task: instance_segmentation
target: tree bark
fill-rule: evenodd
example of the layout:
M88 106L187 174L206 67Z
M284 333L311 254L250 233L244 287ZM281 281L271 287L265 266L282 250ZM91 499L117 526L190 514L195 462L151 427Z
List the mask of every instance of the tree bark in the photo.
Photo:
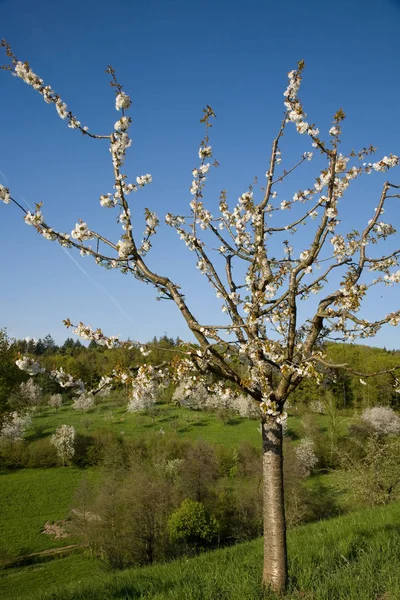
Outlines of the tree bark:
M283 469L283 451L282 444L283 440L282 425L270 421L268 417L262 416L263 478L264 549L263 585L277 591L285 590L287 583L287 562L286 529L284 502Z

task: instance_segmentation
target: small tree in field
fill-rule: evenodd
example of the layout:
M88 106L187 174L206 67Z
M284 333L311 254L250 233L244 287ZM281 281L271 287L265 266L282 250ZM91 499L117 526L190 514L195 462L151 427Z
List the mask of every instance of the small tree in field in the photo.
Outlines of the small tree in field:
M55 408L58 413L58 409L61 408L62 404L62 395L60 394L52 394L49 399L48 404L50 407Z
M31 418L29 414L21 414L15 411L14 411L5 418L0 429L0 441L3 440L3 441L7 440L12 442L23 439L26 429L30 426L31 422Z
M34 212L25 211L4 186L0 187L0 199L7 204L14 202L25 214L24 219L45 238L94 258L99 265L125 273L155 287L160 298L174 301L198 345L182 345L175 349L168 374L176 383L185 382L186 397L201 384L223 404L241 394L252 399L260 410L263 457L264 495L264 584L278 590L284 589L287 582L286 534L283 493L282 425L286 417L285 401L306 377L321 381L321 368L352 369L346 364L332 364L325 356L324 341L328 339L352 340L373 337L385 324L396 325L400 322L400 311L379 315L372 322L359 312L372 288L381 284L390 286L400 282L399 249L391 245L377 254L377 248L396 232L392 225L382 220L384 208L391 199L400 197L397 186L386 181L370 215L359 214L360 230L345 228L349 200L342 200L355 180L376 172L384 173L399 164L398 156L391 154L370 163L368 157L376 151L372 146L343 154L340 150L344 111L338 110L325 140L316 126L308 122L299 95L304 63L289 73L289 83L284 95L284 115L272 144L264 181L259 189L249 186L232 206L224 189L213 214L204 204L207 178L212 167L217 166L209 136L215 112L207 105L201 120L206 132L198 150L198 161L192 172L190 217L168 213L164 219L177 233L195 259L197 268L221 301L222 319L212 314L207 323L201 323L191 311L181 287L164 274L154 271L147 259L159 222L158 215L145 208L143 239L137 239L133 232L129 194L138 192L153 181L150 174L140 175L131 183L123 169L126 153L131 144L129 133L131 118L126 115L131 103L111 67L107 69L115 94L115 108L122 113L111 133L98 135L82 125L55 91L33 72L28 63L19 61L6 42L2 42L11 63L3 68L34 88L71 128L106 145L111 154L114 190L100 196L100 205L117 212L123 230L120 239L113 241L92 230L86 222L78 221L70 233L57 231L45 221L40 202ZM158 386L154 382L167 379L166 370L144 366L137 372L117 372L115 378L133 385L132 410L146 407ZM292 126L311 146L292 164L282 168L283 136ZM82 323L74 325L68 319L64 323L84 339L109 346L125 344ZM316 162L316 171L307 188L299 188L292 176L312 159ZM18 364L32 374L41 367L25 356ZM64 385L75 385L67 374L54 371L50 375ZM365 379L379 373L357 373ZM393 374L394 385L399 385Z
M67 465L71 460L75 452L74 445L75 435L75 431L74 427L65 424L59 426L54 434L50 437L50 443L55 446L57 450L57 454L61 461L63 466Z
M38 406L42 398L42 388L36 384L32 377L26 382L22 382L19 387L19 395L23 401L26 406L34 407Z
M93 394L83 392L76 396L73 402L72 406L75 410L79 410L81 412L87 412L93 409L95 401Z

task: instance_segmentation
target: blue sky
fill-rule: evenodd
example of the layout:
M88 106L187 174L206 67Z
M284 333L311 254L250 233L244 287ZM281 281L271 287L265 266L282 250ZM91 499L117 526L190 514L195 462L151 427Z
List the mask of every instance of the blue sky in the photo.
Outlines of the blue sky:
M266 0L195 2L186 0L114 1L71 0L66 6L44 0L40 2L1 0L0 5L0 35L8 40L19 59L29 61L34 71L53 87L90 131L109 133L117 116L105 69L111 63L132 100L133 144L125 165L131 181L141 174L152 173L153 183L132 197L135 220L140 224L144 206L156 211L162 219L167 212L187 213L192 169L198 164L197 151L203 132L199 122L203 105L211 104L218 117L212 130L212 146L222 167L211 174L206 200L213 209L221 189L227 189L232 203L249 187L255 175L264 176L270 145L282 115L286 75L301 58L307 62L301 95L309 120L326 133L335 111L342 106L348 116L344 126L343 150L375 144L379 154L400 153L400 122L398 117L400 40L400 4L399 0L322 2L316 0L272 2ZM40 337L49 332L59 343L68 335L61 322L64 317L102 327L105 332L144 341L163 334L190 339L183 320L171 302L156 302L153 289L121 274L100 269L91 260L46 241L25 224L17 207L0 205L1 282L0 326L6 326L11 337ZM99 196L112 190L112 170L106 143L87 139L69 129L32 89L4 72L0 72L0 180L25 207L42 200L46 221L60 231L70 231L80 217L92 228L117 240L120 235L112 211L100 207ZM208 322L221 322L220 306L195 267L195 261L172 229L163 226L156 238L149 265L181 284L195 315ZM346 225L360 227L370 216L385 175L359 183L349 195ZM379 305L386 312L398 308L398 291L384 287L366 304L367 315L371 318ZM310 146L308 140L293 135L284 141L283 155L288 165ZM396 330L391 327L374 339L377 345L399 348ZM293 191L310 184L317 173L311 164L293 183ZM397 204L390 213L391 222L398 227L400 212ZM400 170L391 173L391 179L399 184Z

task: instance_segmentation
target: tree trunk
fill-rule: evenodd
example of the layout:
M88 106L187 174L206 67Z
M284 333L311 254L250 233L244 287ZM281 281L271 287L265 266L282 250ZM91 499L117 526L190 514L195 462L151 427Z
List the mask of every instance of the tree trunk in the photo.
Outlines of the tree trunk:
M267 421L267 416L262 416L262 424L263 472L263 496L264 502L263 506L264 528L264 554L263 583L265 587L269 587L276 591L281 591L285 589L287 584L287 560L286 537L286 528L284 502L283 473L283 451L282 444L283 440L282 425Z

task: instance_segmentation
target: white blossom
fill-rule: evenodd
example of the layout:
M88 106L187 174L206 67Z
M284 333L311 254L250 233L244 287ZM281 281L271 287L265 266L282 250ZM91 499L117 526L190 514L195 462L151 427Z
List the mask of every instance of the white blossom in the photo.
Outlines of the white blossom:
M150 174L146 174L136 178L137 183L139 186L143 186L152 182L152 177Z
M119 92L116 97L116 101L115 106L116 104L116 110L127 109L129 109L131 105L131 100L129 96L123 92Z
M79 241L84 241L90 239L94 237L93 233L89 230L87 224L83 222L78 222L75 227L71 232L71 237Z
M24 218L25 222L30 225L37 226L41 225L44 221L43 215L42 214L40 210L39 210L32 214L29 210L26 214Z
M45 372L45 369L41 367L37 362L27 356L23 356L23 357L17 360L15 364L17 365L19 369L25 371L31 375L35 375L40 374Z
M132 388L129 402L127 408L128 412L135 412L147 409L154 405L157 400L161 387L167 383L163 371L156 369L150 365L143 365L139 367L138 372L132 383Z
M122 118L117 121L116 121L114 125L114 129L117 131L126 131L129 127L131 123L131 119L129 117L123 116Z
M392 168L399 164L399 157L391 154L389 157L385 156L379 161L372 164L372 167L374 170L384 172L391 168Z
M129 240L123 239L125 240L119 240L117 246L118 253L120 258L123 259L128 259L131 254L132 254L133 250L133 246L131 241Z
M319 400L315 400L310 403L310 410L314 413L321 414L325 414L326 412L325 406L323 402Z
M336 136L340 134L340 127L336 126L332 126L329 131L329 134L332 136Z
M199 158L202 159L213 156L212 155L212 150L211 146L205 146L199 148Z
M9 204L11 200L9 189L4 186L0 184L0 200L4 202L5 204Z

